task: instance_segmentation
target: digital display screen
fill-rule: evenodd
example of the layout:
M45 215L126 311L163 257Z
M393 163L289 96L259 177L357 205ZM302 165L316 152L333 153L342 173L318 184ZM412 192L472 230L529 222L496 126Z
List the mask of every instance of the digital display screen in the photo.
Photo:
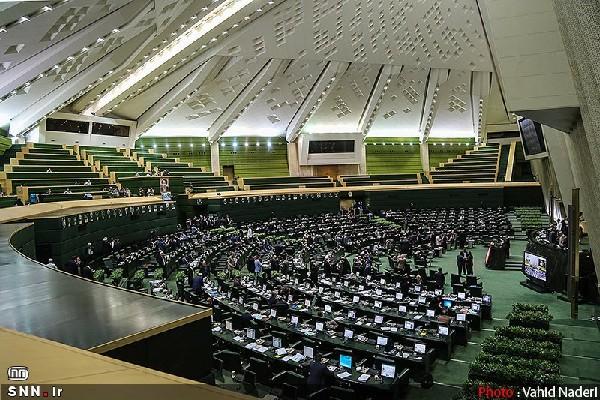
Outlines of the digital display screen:
M416 344L415 345L415 352L424 354L426 351L426 345L424 344L418 343Z
M355 140L311 140L309 143L308 153L311 154L334 153L351 153L355 151Z
M404 313L405 313L407 309L406 306L402 305L400 305L399 308L399 312Z
M396 293L396 299L401 300L403 299L403 294L401 293Z
M410 321L405 321L404 325L405 329L409 330L413 330L414 328L414 322Z
M332 309L331 310L331 305L325 305L324 309L326 310L324 311L330 313Z
M453 301L451 300L443 300L442 302L442 306L447 309L452 308L453 304Z
M298 324L299 321L298 316L292 316L291 319L291 323L294 324Z
M374 319L375 323L380 324L384 323L383 322L383 316L378 316L380 315L374 317L376 318Z
M231 320L227 320L225 323L225 326L227 330L231 330L233 329L233 325Z
M546 268L547 262L546 258L542 257L526 252L524 254L524 262L523 271L526 276L540 280L546 282Z
M348 329L345 329L344 332L344 338L351 339L353 338L353 331Z
M375 301L374 303L374 307L377 308L382 308L382 302L380 301Z
M351 369L352 367L352 356L344 354L340 354L339 359L340 366L346 368Z
M383 364L382 365L381 373L382 377L390 378L394 378L395 376L395 365Z
M438 331L440 335L447 336L449 333L449 328L446 326L439 326L439 327Z
M434 317L435 315L435 310L427 310L426 315L429 317Z
M353 298L353 302L356 303L360 302L359 301L359 296L354 296Z
M247 328L246 330L246 334L247 338L251 339L255 339L255 330L251 328Z
M282 342L281 338L275 337L273 337L273 347L276 348L281 348L282 346Z
M315 326L315 329L318 331L323 331L324 327L324 323L322 322L317 322Z
M519 128L522 140L523 149L526 157L538 155L547 155L547 152L544 139L543 130L541 124L530 119L524 118L518 121Z
M304 351L303 353L306 358L308 358L313 359L314 351L313 347L305 346L304 347Z
M353 319L356 317L355 311L351 310L349 311L348 312L348 318Z
M377 345L384 346L386 346L388 343L388 338L386 337L382 337L378 336L377 339Z

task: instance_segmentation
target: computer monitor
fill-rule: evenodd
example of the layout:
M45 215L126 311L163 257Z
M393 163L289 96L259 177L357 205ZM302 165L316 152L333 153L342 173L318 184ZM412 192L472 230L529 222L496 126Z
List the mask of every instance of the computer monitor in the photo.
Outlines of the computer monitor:
M351 369L352 367L352 356L347 354L340 354L339 359L340 368L341 367Z
M337 292L334 292L334 296L337 298L340 298L341 296L340 292L339 291L335 291Z
M382 362L381 372L381 376L387 378L395 378L396 373L396 369L395 365L391 364L383 364Z
M318 291L320 295L321 294L322 294L324 290L324 288L323 287L319 287Z
M412 321L405 321L404 326L405 329L410 330L414 330L414 322Z
M418 299L418 303L421 304L425 304L426 302L426 297L424 296L419 296Z
M420 353L422 354L426 353L426 345L422 343L416 343L415 346L415 351L416 353Z
M271 309L270 312L270 318L276 318L277 314L277 311L275 309Z
M431 309L428 309L426 312L427 317L434 317L435 315L435 310Z
M359 291L363 291L365 289L364 285L359 285L358 287Z
M348 329L344 329L344 338L348 339L352 339L353 337L354 332L352 330Z
M256 333L255 329L251 328L246 328L246 337L253 340L256 338Z
M294 315L292 315L291 318L291 322L292 324L297 325L299 321L299 320L298 316Z
M304 301L305 308L306 307L310 307L311 305L311 301L307 299Z
M406 313L407 309L408 308L404 305L399 305L399 312L404 313Z
M456 319L459 321L466 321L466 314L456 314Z
M349 310L348 313L348 318L350 319L354 319L356 318L356 314L354 310Z
M421 286L417 285L415 286L414 287L414 291L418 293L421 292Z
M278 337L273 337L273 347L276 348L281 348L282 346L282 339Z
M349 287L349 281L345 280L347 281L344 281L344 285L345 287Z
M489 295L484 295L482 298L483 303L486 304L490 304L491 302L491 296Z
M312 359L314 358L314 351L313 347L308 346L304 346L304 352L303 350L304 357Z
M360 299L359 296L355 296L357 295L353 296L353 303L358 303Z
M466 298L466 293L464 292L458 292L457 295L458 299L463 300L467 299Z
M382 308L382 302L380 301L375 301L374 303L374 307L377 308Z
M376 344L380 346L387 346L388 342L388 338L386 337L378 336L376 340Z
M293 302L293 296L292 295L288 295L288 302L291 302L289 303Z
M382 324L383 322L383 316L377 315L376 315L374 319L374 322L377 324Z
M436 296L438 296L442 295L443 291L442 289L435 289L434 293L435 293Z
M382 290L380 289L376 289L376 295L381 296L382 294Z
M322 322L316 322L315 327L316 331L323 331L324 329L324 323Z
M258 303L253 303L252 308L254 308L252 309L256 311L260 308L259 307Z
M472 303L472 309L477 312L481 311L480 310L480 304L478 303Z
M380 284L385 285L386 284L386 280L382 278L381 280L380 278Z
M442 307L449 309L453 307L453 301L448 299L446 299L442 301Z
M331 305L327 304L324 307L325 312L331 313L332 311Z
M399 292L397 293L396 294L396 299L398 300L402 300L403 298L403 293Z
M225 321L225 326L226 330L230 330L229 331L233 330L233 323L231 319L229 319Z
M449 334L449 330L448 326L440 326L439 325L438 330L439 335L446 336Z

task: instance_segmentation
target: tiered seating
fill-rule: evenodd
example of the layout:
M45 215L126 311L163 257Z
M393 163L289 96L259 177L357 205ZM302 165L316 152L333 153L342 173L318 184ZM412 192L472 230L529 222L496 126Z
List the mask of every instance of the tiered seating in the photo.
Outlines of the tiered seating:
M440 164L440 166L431 170L430 175L432 183L460 183L483 182L495 182L498 168L499 150L497 145L485 145L474 148L474 150L468 151L463 155L451 160L447 163Z
M549 226L550 222L549 216L539 207L516 207L511 212L507 213L508 220L510 220L514 230L514 238L518 240L527 240L527 231L541 229Z
M283 176L281 177L247 178L238 178L238 187L242 190L255 190L278 189L301 188L312 188L335 187L336 184L331 177L324 176L320 177L301 177Z
M388 185L404 185L417 184L421 182L420 174L380 174L339 176L338 180L342 186L365 186Z
M158 173L162 171L168 171L168 175L182 177L184 186L191 189L194 193L230 191L235 189L225 177L220 176L216 176L211 172L206 172L202 167L193 167L191 163L186 163L180 162L178 158L170 158L165 154L160 154L149 151L148 152L136 150L133 154L136 159L144 166L146 170L154 173Z
M131 158L127 150L108 147L80 146L79 151L82 157L87 160L98 170L102 172L105 176L110 177L111 182L115 182L122 177L134 176L145 171L144 167L140 166L138 162Z
M92 167L79 157L73 149L62 145L44 144L29 144L20 149L11 160L9 165L5 165L2 181L3 190L9 194L16 193L24 202L28 200L30 194L39 194L40 201L55 201L77 199L83 199L85 194L90 194L95 197L100 197L106 195L106 190L111 187L108 179L103 177L101 173L94 171ZM49 168L53 172L47 172ZM90 185L84 185L87 181ZM63 193L69 191L73 193Z

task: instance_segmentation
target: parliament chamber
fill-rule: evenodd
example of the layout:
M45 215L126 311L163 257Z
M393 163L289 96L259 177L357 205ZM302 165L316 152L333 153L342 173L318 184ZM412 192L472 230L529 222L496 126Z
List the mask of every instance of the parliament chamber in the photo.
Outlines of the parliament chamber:
M66 399L253 399L276 400L594 398L600 386L600 295L593 249L600 245L600 157L596 147L598 64L593 41L600 4L559 0L390 0L114 0L0 1L0 349L2 398L60 397Z

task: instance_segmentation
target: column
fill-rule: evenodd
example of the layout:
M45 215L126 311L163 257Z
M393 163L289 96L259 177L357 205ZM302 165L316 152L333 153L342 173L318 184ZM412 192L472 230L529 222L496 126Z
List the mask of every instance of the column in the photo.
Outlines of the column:
M219 149L219 145L218 141L215 141L211 143L211 171L216 175L221 175L220 160Z
M427 174L430 172L429 151L428 143L429 142L425 141L421 143L420 144L420 150L421 162L423 171Z
M289 173L290 176L296 176L294 177L300 176L300 170L298 154L298 150L297 139L296 141L287 144L287 154Z

